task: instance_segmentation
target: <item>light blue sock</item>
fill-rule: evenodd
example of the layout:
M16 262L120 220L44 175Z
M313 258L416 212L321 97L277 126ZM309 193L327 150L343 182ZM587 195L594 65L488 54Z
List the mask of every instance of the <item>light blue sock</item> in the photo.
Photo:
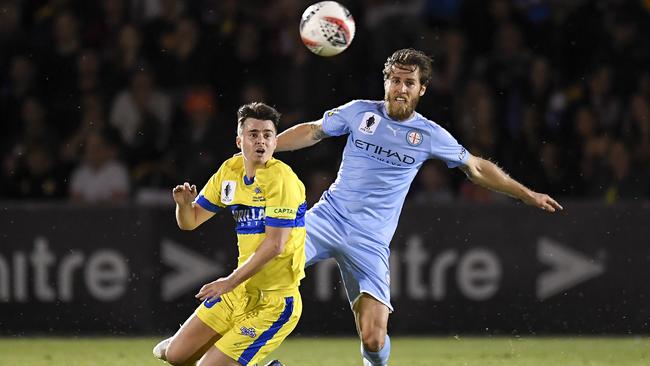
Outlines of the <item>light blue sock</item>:
M384 346L380 350L376 352L372 352L367 350L361 345L362 353L363 357L368 361L374 366L382 366L387 365L388 359L390 355L391 345L390 341L390 337L386 334Z

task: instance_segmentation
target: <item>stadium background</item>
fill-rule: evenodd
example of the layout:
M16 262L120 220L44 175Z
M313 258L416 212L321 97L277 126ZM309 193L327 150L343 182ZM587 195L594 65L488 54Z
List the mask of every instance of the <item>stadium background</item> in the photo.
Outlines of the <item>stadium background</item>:
M465 0L425 1L342 1L354 15L358 31L350 48L336 58L319 58L301 45L296 26L309 1L162 0L44 1L0 0L0 103L2 171L0 181L0 333L7 335L168 334L196 305L191 296L196 287L233 265L235 250L227 218L194 233L180 233L174 225L169 187L185 180L202 185L223 159L235 153L235 112L238 105L259 99L276 106L283 114L281 129L322 116L322 112L355 98L376 99L383 97L381 70L386 57L396 48L415 47L433 56L435 76L417 110L446 128L473 153L497 161L506 171L534 189L552 194L568 209L551 218L469 183L461 173L431 161L423 167L412 187L394 243L396 266L402 268L394 283L397 310L389 327L397 334L644 334L648 332L648 230L650 182L650 1ZM340 289L335 271L327 264L309 271L304 287L305 311L298 334L355 334L346 301L335 295ZM335 177L344 140L337 137L297 153L277 154L290 164L306 184L311 205ZM89 186L89 171L103 172L104 178Z

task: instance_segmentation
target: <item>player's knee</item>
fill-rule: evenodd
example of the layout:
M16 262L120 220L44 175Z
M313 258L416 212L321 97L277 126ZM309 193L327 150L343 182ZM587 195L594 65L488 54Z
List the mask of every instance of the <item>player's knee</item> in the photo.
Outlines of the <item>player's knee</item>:
M181 357L177 357L180 355L171 354L171 357L167 356L170 357L166 359L166 362L173 366L183 366L186 364L187 360Z
M188 356L182 350L175 346L173 340L165 350L164 359L170 364L176 366L181 366L185 364L188 360Z
M378 328L369 328L361 332L361 339L364 349L371 352L378 352L383 348L385 340L385 332Z

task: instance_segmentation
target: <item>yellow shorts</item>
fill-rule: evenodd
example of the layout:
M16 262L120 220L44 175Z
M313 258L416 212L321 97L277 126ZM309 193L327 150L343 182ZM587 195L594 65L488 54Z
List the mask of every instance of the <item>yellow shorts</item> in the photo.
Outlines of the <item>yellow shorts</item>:
M215 301L205 300L195 311L197 317L216 332L223 336L214 344L218 349L242 365L253 365L262 360L278 347L282 342L296 327L302 311L302 302L298 289L288 291L252 292L246 290L243 286L239 286L233 291L222 296Z

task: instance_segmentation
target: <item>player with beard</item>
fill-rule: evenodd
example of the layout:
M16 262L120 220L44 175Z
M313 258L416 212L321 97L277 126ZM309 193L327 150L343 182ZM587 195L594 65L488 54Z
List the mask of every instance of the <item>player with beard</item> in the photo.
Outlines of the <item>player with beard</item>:
M321 120L297 125L278 135L277 151L295 150L313 145L327 136L349 135L336 181L322 196L320 201L306 213L306 256L308 265L333 257L338 263L361 341L361 349L364 365L386 365L390 352L390 340L387 334L388 317L393 308L390 302L389 273L389 244L394 234L405 197L418 170L427 159L441 159L451 168L459 167L472 182L518 199L530 205L552 213L563 208L548 195L532 191L516 181L490 161L472 155L444 129L415 111L419 98L425 94L432 72L431 59L422 52L412 49L403 49L395 52L388 58L383 69L385 94L384 101L355 100L326 112Z

